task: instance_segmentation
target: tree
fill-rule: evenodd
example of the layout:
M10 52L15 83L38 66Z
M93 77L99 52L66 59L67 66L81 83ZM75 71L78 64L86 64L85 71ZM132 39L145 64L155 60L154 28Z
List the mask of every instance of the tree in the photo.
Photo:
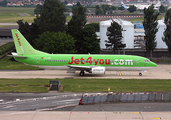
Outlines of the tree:
M0 2L0 6L5 7L7 6L7 0L4 0Z
M30 26L28 22L25 22L24 24L23 20L22 18L22 20L18 20L17 23L19 27L19 30L24 37L28 40L31 45L33 44L33 40L32 42L31 37L28 33L30 33Z
M100 44L99 46L100 39L97 39L97 35L96 35L94 27L89 25L86 25L83 31L83 35L82 33L83 37L83 49L82 53L87 53L85 54L89 53L96 54L100 53Z
M165 8L162 4L159 9L160 13L164 13L165 12Z
M18 20L17 22L19 26L19 30L22 34L34 48L35 45L34 42L35 44L34 40L39 37L40 33L40 32L37 25L38 24L32 23L30 26L28 22L23 22L23 20Z
M95 14L98 15L108 14L112 14L112 10L116 10L116 7L114 6L106 5L104 4L100 6L98 5L96 5L95 9L96 7L95 12Z
M103 11L104 14L106 14L106 10L107 11L111 10L110 5L108 5L102 4L101 7Z
M168 46L168 50L171 54L171 9L169 9L166 14L165 17L164 24L165 22L166 28L163 34L164 34L164 37L162 39L166 44Z
M20 31L30 43L32 46L36 46L33 44L35 43L34 40L39 37L42 33L48 31L59 32L59 31L63 32L66 28L65 21L66 23L66 18L63 11L64 9L63 3L62 3L57 0L46 0L43 6L41 7L40 16L37 15L36 18L32 24L30 26L27 22L25 23L21 20L20 19L17 23L19 24L19 29Z
M111 5L103 4L101 6L103 10L110 10L111 9L110 6Z
M124 10L126 9L122 6L118 7L118 10Z
M45 0L45 1L40 13L40 18L38 15L36 19L37 22L35 23L38 24L39 28L39 29L41 32L42 33L46 31L57 32L61 31L62 32L64 31L66 27L65 22L66 24L66 16L64 14L64 4L57 0Z
M81 6L81 3L79 2L77 2L76 6Z
M85 25L87 21L86 18L86 8L82 7L84 6L80 6L78 7L73 10L73 14L72 18L68 23L67 28L66 32L67 30L67 34L69 34L76 40L75 45L75 49L78 53L82 53L83 51L83 40L82 33Z
M68 1L65 0L64 3L66 6L68 3Z
M121 26L116 22L114 20L111 24L111 26L107 28L107 30L106 35L108 36L108 40L106 40L104 41L108 43L104 44L106 45L106 48L111 48L114 54L115 54L117 49L118 50L125 48L123 47L127 47L125 46L127 45L122 43L122 37L123 39L122 34L122 30Z
M136 7L133 5L132 5L127 9L129 12L133 12L136 11Z
M95 9L96 7L95 12L96 15L100 15L104 14L104 12L102 8L98 5L96 5Z
M44 51L44 52L56 54L59 53L63 54L66 53L64 54L68 53L67 54L71 53L75 53L77 51L74 51L74 46L75 42L74 38L70 35L65 33L59 32L58 33L52 32L46 31L48 32L45 32L41 35L35 40L36 42L36 49Z
M116 10L116 7L115 6L111 6L111 10Z
M143 24L145 32L145 40L146 50L150 52L150 59L152 59L152 53L155 48L157 44L156 39L156 34L158 31L157 24L158 26L157 18L159 14L159 13L154 10L154 6L152 5L147 8L144 8L144 17Z
M99 29L99 23L88 23L90 24L86 24L86 26L90 26L94 27L95 31L95 32L99 32L100 30L99 31L100 27Z
M100 8L95 10L95 14L98 15L103 15L104 13L103 9L100 7Z
M41 10L42 6L43 5L38 4L34 10L34 14L39 15L40 15Z

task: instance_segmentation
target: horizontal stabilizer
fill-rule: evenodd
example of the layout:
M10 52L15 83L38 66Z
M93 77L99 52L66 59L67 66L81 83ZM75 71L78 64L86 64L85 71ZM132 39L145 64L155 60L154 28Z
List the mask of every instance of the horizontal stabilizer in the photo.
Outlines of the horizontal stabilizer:
M8 55L7 56L13 57L24 58L28 58L26 56L22 56L14 55Z

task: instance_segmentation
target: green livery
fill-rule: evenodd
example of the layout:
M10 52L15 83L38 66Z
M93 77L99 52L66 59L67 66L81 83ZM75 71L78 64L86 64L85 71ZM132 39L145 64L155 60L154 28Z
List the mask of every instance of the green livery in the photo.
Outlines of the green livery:
M139 75L143 75L142 74L141 72L157 66L157 65L146 58L138 56L126 55L109 55L89 54L50 54L40 51L34 49L17 29L11 29L17 53L12 53L13 57L18 61L31 65L33 65L44 68L59 69L65 69L69 71L81 70L80 71L80 76L84 76L84 71L94 74L105 74L105 71L109 70L112 71L112 70L117 71L140 71Z

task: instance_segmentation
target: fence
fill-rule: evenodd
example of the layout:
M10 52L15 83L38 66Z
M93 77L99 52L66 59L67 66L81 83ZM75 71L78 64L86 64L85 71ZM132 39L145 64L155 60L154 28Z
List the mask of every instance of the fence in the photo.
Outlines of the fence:
M81 100L81 104L88 104L97 103L114 102L158 102L156 101L163 102L170 102L171 100L171 92L156 92L158 93L154 92L156 93L115 93L109 94L105 93L89 94L87 93L83 95Z

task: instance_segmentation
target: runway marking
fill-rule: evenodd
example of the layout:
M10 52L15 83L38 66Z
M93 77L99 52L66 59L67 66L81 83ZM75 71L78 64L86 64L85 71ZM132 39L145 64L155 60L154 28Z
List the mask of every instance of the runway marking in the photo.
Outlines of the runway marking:
M34 104L36 105L31 105L34 106L38 106L40 104Z
M113 112L113 114L124 114L124 112Z
M6 109L7 108L16 107L14 106L5 106L7 107L2 107Z
M5 116L14 115L25 114L30 113L34 113L36 111L31 111L27 112L15 112L11 113L7 114L9 113L1 114L0 115L1 116Z
M13 110L18 108L12 108L9 110Z
M131 114L140 114L140 112L131 112Z
M52 110L62 108L66 107L75 106L79 104L71 104L69 105L65 105L53 108L41 109L35 111L41 111Z
M140 117L134 117L131 119L143 119Z
M119 71L120 76L121 76L121 72Z
M80 98L78 99L76 99L64 100L52 102L53 103L64 102L68 102L80 100Z
M161 120L161 118L159 117L155 117L157 118L152 118L149 120L157 119Z
M71 95L63 95L57 96L45 97L35 98L25 99L18 101L12 101L4 102L0 102L0 105L4 105L7 104L5 105L13 103L14 104L21 104L27 102L32 102L41 100L54 99L58 97L63 97L76 96L83 95L81 94L73 94Z
M70 114L89 114L89 112L70 112Z
M151 108L151 106L144 106L144 108Z

